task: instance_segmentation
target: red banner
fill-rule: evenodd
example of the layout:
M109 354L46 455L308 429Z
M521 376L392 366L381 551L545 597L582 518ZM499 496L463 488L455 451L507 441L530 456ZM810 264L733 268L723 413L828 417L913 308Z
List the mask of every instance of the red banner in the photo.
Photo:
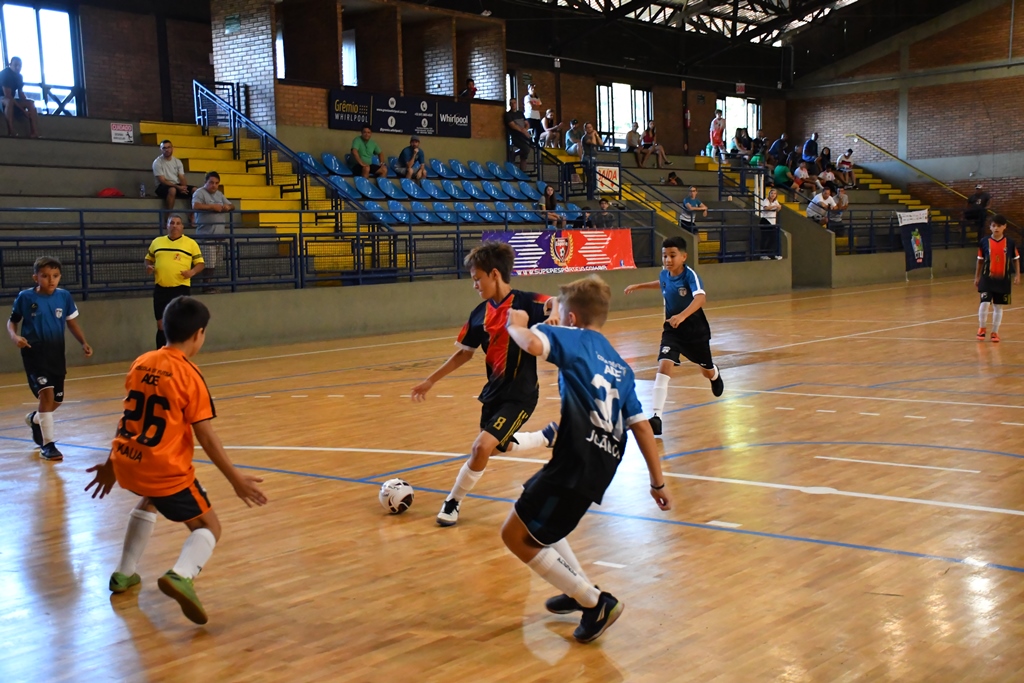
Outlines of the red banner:
M516 255L513 275L528 275L581 272L635 268L632 249L632 235L630 229L611 229L607 230L551 230L539 232L485 232L482 239L502 241L513 247Z

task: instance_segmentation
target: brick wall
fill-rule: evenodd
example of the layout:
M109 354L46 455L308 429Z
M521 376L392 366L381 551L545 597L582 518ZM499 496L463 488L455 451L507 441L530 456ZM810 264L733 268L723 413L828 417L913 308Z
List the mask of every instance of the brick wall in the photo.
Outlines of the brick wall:
M456 21L457 82L456 94L464 88L466 79L472 77L478 90L477 99L500 101L505 99L505 42L504 25L486 29L460 30ZM555 103L552 97L551 106Z
M542 102L542 109L552 109L555 113L557 120L567 121L572 117L566 109L567 104L563 96L562 104L563 112L561 119L556 106L556 100L555 73L551 71L546 71L528 68L516 68L515 73L520 111L523 111L523 103L529 83L533 83L536 87L536 95Z
M664 146L668 154L683 154L684 139L683 94L679 87L658 86L653 89L653 109L657 127L658 142ZM639 122L642 130L646 122Z
M1007 2L1003 5L916 43L910 47L909 69L924 69L998 59L1004 59L1008 56L1011 4ZM1024 12L1016 11L1014 25L1014 35L1019 37L1024 29ZM1014 40L1014 58L1024 54L1024 49L1019 40Z
M581 75L562 73L560 78L561 90L562 120L567 122L573 118L578 119L581 125L587 122L597 125L597 106L596 89L597 81L594 76ZM548 100L542 98L546 105Z
M882 74L894 73L899 71L900 67L900 55L899 51L895 51L872 61L843 74L843 78L851 78Z
M337 0L290 0L277 5L277 12L280 19L283 35L286 78L332 85L341 83L341 13Z
M471 107L471 134L473 139L505 139L505 126L503 117L507 108L499 103L487 104L472 102Z
M173 115L173 120L180 122L195 122L193 99L192 79L210 83L214 78L214 66L209 63L213 45L208 25L182 21L167 20L166 25L167 29Z
M423 34L419 27L414 25L402 25L402 66L403 94L426 94L426 85L423 48Z
M327 127L328 123L327 102L329 89L312 87L287 85L282 83L276 83L276 124L281 125L286 125L320 127Z
M779 137L781 133L787 132L786 128L787 122L786 118L787 106L786 100L780 99L762 99L762 132L771 142ZM757 133L754 131L749 131L752 136Z
M1020 225L1024 224L1024 189L1019 178L994 178L980 181L992 198L989 206L991 210L1002 213L1010 220ZM966 201L931 183L912 183L907 187L913 196L936 208L964 207ZM973 192L977 181L972 179L946 183L961 193L969 197Z
M819 149L824 146L830 147L835 160L840 149L855 148L857 162L862 163L883 160L887 158L866 145L851 144L852 139L843 137L846 133L858 133L885 149L895 152L898 146L898 115L899 103L897 91L884 91L836 97L791 100L787 102L787 131L792 145L801 146L812 132L819 132Z
M422 35L423 39L422 56L426 94L452 96L457 94L456 89L455 42L456 38L454 17L435 20L422 25Z
M382 92L400 92L403 84L401 63L397 46L402 43L402 34L397 7L385 7L378 10L353 14L346 13L344 17L344 26L345 30L356 29L356 48L358 56L358 78L360 86Z
M705 149L710 140L710 125L715 115L717 96L715 92L699 90L689 90L687 97L688 106L691 113L691 127L689 133L689 149L691 155L699 155L700 151ZM702 95L704 102L699 102Z
M271 0L211 0L211 23L215 76L217 81L243 83L248 87L249 115L256 123L266 126L275 124L275 36L274 5ZM231 35L224 35L225 17L237 14L241 21L241 30Z
M159 60L157 50L156 20L154 16L109 10L83 5L79 7L85 81L88 112L91 117L127 119L145 119L158 120L162 118Z

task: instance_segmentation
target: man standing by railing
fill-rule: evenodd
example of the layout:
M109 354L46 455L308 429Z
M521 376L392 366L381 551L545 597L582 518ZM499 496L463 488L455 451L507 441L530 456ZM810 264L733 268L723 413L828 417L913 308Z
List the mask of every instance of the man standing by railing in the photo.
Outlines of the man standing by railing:
M201 248L204 254L205 266L203 279L209 281L215 277L214 271L220 263L225 263L225 254L224 241L227 237L227 227L231 219L230 213L235 208L219 188L220 177L217 171L209 171L205 177L205 184L196 190L192 199L192 207L195 212L196 233L202 243ZM214 288L206 288L204 293L215 293Z

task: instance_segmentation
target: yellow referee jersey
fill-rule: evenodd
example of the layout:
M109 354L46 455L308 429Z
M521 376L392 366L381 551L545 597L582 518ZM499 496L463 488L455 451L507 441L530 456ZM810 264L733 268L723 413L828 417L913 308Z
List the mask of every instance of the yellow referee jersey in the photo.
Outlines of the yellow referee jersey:
M195 264L205 263L199 247L194 240L187 236L183 235L176 240L171 240L168 236L164 235L153 240L145 257L147 262L154 265L155 273L155 284L162 287L173 287L191 284L191 280L182 277L180 272L192 269Z

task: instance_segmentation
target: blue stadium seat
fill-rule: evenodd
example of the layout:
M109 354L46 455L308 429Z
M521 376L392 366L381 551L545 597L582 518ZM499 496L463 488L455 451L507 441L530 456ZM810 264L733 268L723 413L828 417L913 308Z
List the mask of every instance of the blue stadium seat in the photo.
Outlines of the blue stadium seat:
M395 182L389 178L377 178L377 184L381 191L391 199L400 200L405 200L409 198Z
M456 216L448 206L441 202L434 202L432 206L434 212L443 222L452 224L456 223Z
M522 192L517 189L508 181L501 181L500 184L501 190L513 200L524 201L528 199Z
M455 202L453 206L458 215L460 222L464 224L469 223L481 223L485 222L480 216L476 215L470 207L461 202Z
M430 210L430 208L419 201L413 201L411 204L411 208L417 218L424 223L436 224L441 222L437 215Z
M400 182L402 190L413 199L427 200L431 197L412 180L407 178L402 178Z
M337 190L343 199L358 201L361 201L363 197L357 189L350 182L339 176L332 176L330 180L332 184Z
M498 180L505 181L510 181L516 178L494 161L491 161L487 163L487 167L495 176Z
M438 173L431 167L429 163L425 165L426 173L427 178L435 179L440 177Z
M480 186L473 182L468 180L462 180L462 188L474 199L481 201L488 202L492 200L491 196L483 190Z
M449 166L460 178L474 180L478 178L477 174L474 173L463 165L462 162L456 159L449 159Z
M466 201L473 198L463 190L457 186L450 180L442 180L442 186L444 191L454 199Z
M428 178L421 181L421 186L432 198L446 201L451 199L451 197L439 184Z
M353 176L352 171L345 165L341 163L335 155L326 152L321 155L321 157L323 164L332 175Z
M444 179L457 179L458 175L438 160L433 158L429 160L429 167L440 177Z
M521 181L518 184L521 191L527 198L533 201L542 201L542 194L533 186L529 182Z
M507 161L505 164L505 168L515 179L523 181L529 181L531 180L530 176L523 171L511 161Z
M495 203L495 208L498 215L510 223L523 223L523 218L506 204L500 201Z
M397 177L397 171L394 170L397 164L398 158L395 156L388 156L387 163L389 171L394 171ZM389 175L390 178L390 172Z
M372 200L385 200L387 197L383 192L371 183L368 179L357 175L354 179L356 188L363 197Z
M329 175L328 169L310 154L305 152L298 152L297 156L305 167L306 172L313 171L326 176Z
M393 178L397 178L397 175L393 169L390 166L384 165L387 170L386 177ZM371 164L375 165L379 165L382 163L380 159L379 155L373 155L371 160Z
M395 222L395 219L389 215L381 205L374 201L365 201L365 207L371 214L374 219L385 224L390 224Z
M533 223L543 223L544 221L541 217L532 211L521 202L517 202L512 206L526 222Z
M413 225L419 222L415 215L409 211L401 204L397 201L393 199L388 201L388 209L390 213L398 222Z
M495 176L478 162L471 160L468 163L469 169L475 173L479 178L489 180L495 180Z
M565 216L568 221L575 221L582 213L579 207L573 203L566 203L564 207L560 207L564 212Z
M481 183L482 188L488 195L496 200L500 200L505 201L511 198L508 195L489 181L484 180Z
M493 212L487 205L480 202L476 202L474 208L478 215L488 222L493 223L505 223L504 217Z

